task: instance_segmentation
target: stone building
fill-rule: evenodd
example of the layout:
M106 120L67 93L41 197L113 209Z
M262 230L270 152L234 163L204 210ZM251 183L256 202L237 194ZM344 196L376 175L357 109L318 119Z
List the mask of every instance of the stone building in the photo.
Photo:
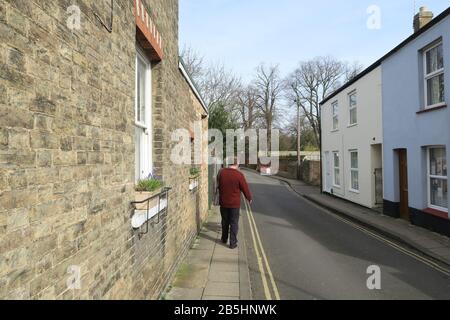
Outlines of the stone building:
M180 63L178 55L178 0L115 0L88 1L47 0L19 1L0 0L0 299L157 299L197 234L198 227L207 216L207 164L200 165L199 188L193 191L189 189L191 164L175 165L169 160L174 143L170 134L181 127L192 132L194 122L199 121L207 129L207 111L192 82ZM135 181L151 173L162 178L166 186L170 187L167 211L137 229L132 229L133 206Z

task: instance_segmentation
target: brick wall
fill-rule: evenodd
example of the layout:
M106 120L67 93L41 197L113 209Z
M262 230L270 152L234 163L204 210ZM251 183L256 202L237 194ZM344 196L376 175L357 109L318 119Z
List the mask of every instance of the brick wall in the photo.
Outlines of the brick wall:
M114 0L114 26L111 34L94 18L95 11L109 23L109 1L94 1L0 0L0 298L33 299L154 299L158 297L195 236L197 228L196 194L188 192L190 165L175 166L170 163L170 132L177 128L187 128L204 113L198 101L193 98L188 85L178 69L178 0L151 0L146 7L157 14L156 22L164 40L164 59L153 66L153 129L155 169L173 189L170 194L169 213L156 225L150 225L149 233L140 239L131 228L130 218L132 214L130 203L134 198L134 162L135 23L132 0ZM67 29L67 8L74 3L81 8L81 31ZM203 167L198 198L201 220L205 220L207 197L207 170ZM79 266L81 273L81 290L67 288L69 266Z

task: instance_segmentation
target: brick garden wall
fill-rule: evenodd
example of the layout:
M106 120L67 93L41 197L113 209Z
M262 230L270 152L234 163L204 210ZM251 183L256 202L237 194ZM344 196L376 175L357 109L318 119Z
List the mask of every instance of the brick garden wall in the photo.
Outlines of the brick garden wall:
M176 166L170 164L170 132L176 128L189 128L193 120L199 120L204 112L189 91L189 86L178 70L178 0L152 0L147 7L157 14L156 22L164 40L164 60L153 66L153 105L155 169L173 189L170 195L169 212L158 225L151 226L148 234L139 240L130 223L131 210L130 203L134 197L134 102L135 80L135 25L132 0L115 0L113 33L108 33L95 18L93 12L97 12L109 23L108 1L63 1L34 0L12 1L0 0L0 298L27 299L108 299L154 299L158 297L197 232L196 196L188 191L190 165ZM74 3L81 8L81 30L70 31L67 27L67 8ZM201 221L205 219L207 198L207 169L202 172L199 200ZM68 270L69 266L78 266L82 273L80 290L67 289Z

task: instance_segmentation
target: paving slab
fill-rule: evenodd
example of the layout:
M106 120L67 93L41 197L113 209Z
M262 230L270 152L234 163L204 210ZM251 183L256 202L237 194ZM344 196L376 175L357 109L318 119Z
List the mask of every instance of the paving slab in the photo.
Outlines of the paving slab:
M166 300L188 300L190 301L201 300L201 299L203 295L203 288L181 288L175 287L170 290L166 297Z
M205 296L201 299L207 301L223 301L234 300L238 300L240 299L236 297L218 296Z
M218 273L226 271L231 272L239 272L239 269L237 264L233 262L214 262L211 264L210 271L211 272Z
M240 294L239 287L239 283L233 283L215 282L209 281L205 289L204 294L206 296L218 296L235 297L239 298Z
M222 282L235 283L239 283L239 272L231 272L225 271L227 272L214 273L210 273L208 279L209 281L216 282Z

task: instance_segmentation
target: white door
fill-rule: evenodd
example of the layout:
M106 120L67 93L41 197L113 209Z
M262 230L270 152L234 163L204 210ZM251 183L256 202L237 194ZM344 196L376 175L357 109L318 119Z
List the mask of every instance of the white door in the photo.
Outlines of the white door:
M330 152L325 152L325 171L324 169L325 175L325 180L324 191L330 193L331 193L332 183L332 172L331 163Z
M136 59L136 86L135 109L135 179L136 181L147 178L150 174L152 169L152 153L151 106L151 67L150 63L138 49Z

